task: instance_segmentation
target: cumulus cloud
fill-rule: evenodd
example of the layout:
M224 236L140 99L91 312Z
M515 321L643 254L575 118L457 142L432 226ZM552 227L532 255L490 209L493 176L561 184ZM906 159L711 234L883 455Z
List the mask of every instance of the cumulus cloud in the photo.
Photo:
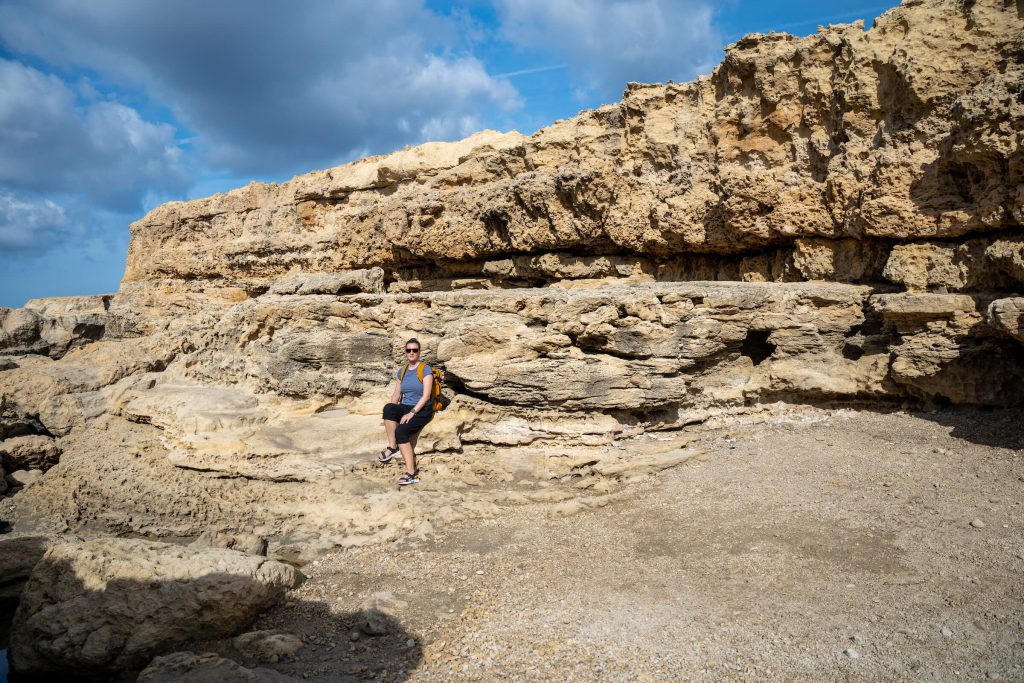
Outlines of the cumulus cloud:
M144 121L135 110L117 103L104 101L80 103L71 88L61 79L14 61L0 59L0 186L9 191L71 195L78 195L104 209L126 212L139 211L146 193L178 194L187 187L187 175L182 162L182 152L174 138L174 129L169 125Z
M0 8L0 39L20 54L33 55L65 69L88 68L118 83L131 85L172 110L177 121L193 132L209 166L242 174L277 174L303 171L347 157L355 150L385 151L434 136L461 135L466 116L499 115L520 106L516 91L505 79L489 77L482 63L465 51L462 19L439 16L419 3L406 0L378 0L374 3L313 0L304 3L268 2L255 6L246 0L189 0L159 4L122 0L91 3L71 3L58 0L11 0Z
M628 81L657 82L688 80L708 69L717 61L721 45L720 35L715 26L713 4L704 0L510 0L495 0L500 20L500 36L519 48L550 52L554 58L565 61L579 83L580 94L590 92L609 100L617 99Z
M0 192L0 249L7 252L41 250L60 243L73 229L63 208L49 200L39 199L32 201L21 199L8 192Z
M0 59L0 256L43 252L72 239L87 237L111 225L111 215L135 216L156 199L180 196L190 183L183 153L171 125L144 120L137 110L113 101L97 100L89 87L74 87L59 77L10 59Z

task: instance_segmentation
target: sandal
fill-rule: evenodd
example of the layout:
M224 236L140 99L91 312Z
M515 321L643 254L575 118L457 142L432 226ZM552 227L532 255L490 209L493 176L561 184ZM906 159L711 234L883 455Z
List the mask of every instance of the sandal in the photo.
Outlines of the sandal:
M400 477L397 483L399 487L405 486L417 483L419 482L418 475L418 468L415 472L411 473L406 472L402 477Z
M377 457L378 463L383 464L387 464L399 453L399 449L388 446L383 449Z

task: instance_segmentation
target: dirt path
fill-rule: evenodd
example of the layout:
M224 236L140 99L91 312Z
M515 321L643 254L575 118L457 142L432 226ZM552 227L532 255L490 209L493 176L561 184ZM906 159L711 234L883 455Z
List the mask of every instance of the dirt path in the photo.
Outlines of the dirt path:
M288 604L263 617L257 627L287 630L307 641L297 660L262 665L321 682L352 679L406 680L850 680L1024 678L1024 417L1019 411L916 414L802 410L769 425L734 422L701 430L694 446L709 455L633 485L605 507L564 516L556 506L522 505L495 519L459 523L428 542L412 541L355 549L327 556L304 568L310 579ZM386 636L358 634L359 609L373 596L394 619ZM217 649L244 663L255 664L222 643Z

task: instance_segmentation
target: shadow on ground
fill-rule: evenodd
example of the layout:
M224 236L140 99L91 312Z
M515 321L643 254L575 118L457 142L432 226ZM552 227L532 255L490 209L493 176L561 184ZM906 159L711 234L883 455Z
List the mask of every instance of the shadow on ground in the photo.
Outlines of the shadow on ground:
M286 595L282 585L257 580L243 573L208 572L179 573L189 578L141 578L98 575L82 578L77 571L95 559L84 549L81 562L45 555L36 565L29 580L13 598L17 603L6 656L8 683L34 683L62 681L167 683L181 681L246 680L262 683L296 680L354 681L358 680L403 681L423 660L422 646L395 618L376 609L337 614L325 603L299 602L300 626L286 631L303 639L301 649L277 652L273 647L242 652L234 645L234 636L255 629L252 624ZM0 623L0 635L7 641L6 623ZM109 561L112 566L125 562L122 556ZM180 653L156 663L153 658ZM114 567L113 574L131 570ZM9 608L1 616L10 617Z
M911 413L916 417L934 422L949 428L949 435L980 445L1018 450L1024 449L1024 406L1013 408L971 408L959 407L932 411Z

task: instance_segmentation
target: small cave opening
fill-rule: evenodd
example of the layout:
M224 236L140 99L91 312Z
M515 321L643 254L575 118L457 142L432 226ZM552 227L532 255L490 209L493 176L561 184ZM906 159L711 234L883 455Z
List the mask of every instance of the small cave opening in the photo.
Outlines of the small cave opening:
M750 358L755 366L758 365L771 356L776 351L776 345L768 341L771 331L769 330L753 330L749 330L740 348L740 352L742 355Z
M843 345L841 352L844 358L854 361L858 360L864 356L864 349L857 343L848 342Z

